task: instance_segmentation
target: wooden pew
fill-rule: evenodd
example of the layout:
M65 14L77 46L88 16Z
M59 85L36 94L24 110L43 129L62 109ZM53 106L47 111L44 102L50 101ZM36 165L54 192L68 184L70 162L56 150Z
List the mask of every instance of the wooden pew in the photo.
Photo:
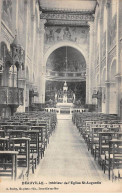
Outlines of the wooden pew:
M17 158L18 152L16 151L0 151L0 176L3 177L10 177L14 180L16 179L17 175Z
M98 158L98 162L102 165L102 169L104 168L105 160L109 152L109 141L116 138L117 140L120 134L121 136L122 134L122 132L116 132L116 130L114 131L115 130L111 131L111 130L107 132L100 132L99 135L99 143Z
M120 140L121 139L115 140L115 139L111 141L110 142L110 148L112 145L113 151L113 157L112 161L111 165L112 163L111 169L112 167L112 182L115 178L115 181L118 177L118 181L120 179L122 179L122 139Z
M6 132L6 136L10 137L9 138L9 139L14 138L20 138L25 137L25 130L20 130L8 129Z
M29 175L30 167L30 138L27 138L23 137L21 138L10 138L9 143L9 149L13 150L18 152L17 162L17 166L20 167L25 168L24 175L28 175L27 176Z
M37 159L39 164L40 157L39 150L39 131L37 130L7 130L7 135L9 135L9 139L11 140L11 138L20 138L25 137L30 138L30 149L29 147L30 151L30 164L32 167L32 173L34 173L35 168L36 170L37 163Z
M91 152L94 156L95 152L95 147L96 149L99 143L99 132L102 131L103 127L100 126L102 125L97 126L99 125L95 126L94 124L93 128L92 126L89 134L88 143L88 149L91 149Z
M29 173L30 165L34 165L34 163L36 167L37 161L39 164L40 158L41 156L41 159L44 155L44 152L46 147L49 142L49 138L53 131L56 125L57 120L56 115L56 113L37 112L34 112L30 113L19 113L16 115L7 119L2 119L1 123L0 121L0 126L1 149L4 150L8 149L9 150L13 150L18 151L18 157L17 161L18 169L19 171L22 166L25 167L26 165L26 161L29 166L27 170L28 175ZM29 150L25 149L27 145L22 142L23 138L26 137L30 139L29 144ZM28 151L29 163L28 163L27 159L26 151ZM34 160L36 154L36 161L34 161ZM2 138L6 138L4 140L4 142ZM1 129L4 129L4 131L2 130Z
M41 154L41 159L44 155L44 153L47 143L47 135L46 137L47 133L46 125L43 124L43 125L32 126L31 129L31 130L35 130L39 131L39 154Z
M119 168L120 167L122 166L122 139L113 139L109 141L109 150L108 165L108 176L110 180L111 176L111 171L112 169L112 174L116 175L114 174L116 168L118 170L118 174L120 174L119 171L120 171ZM119 178L121 176L117 175L119 176L115 176ZM113 180L113 175L112 178Z
M5 137L5 131L2 129L0 129L0 137Z
M40 159L40 155L39 151L40 153L39 148L39 130L36 130L32 129L34 130L29 130L25 131L25 136L30 138L30 160L32 160L32 163L31 164L35 167L32 167L33 172L32 170L33 174L34 172L34 168L35 170L38 162L39 165Z
M0 150L4 151L9 149L9 138L7 137L1 137L0 140Z
M89 144L88 145L90 149L91 147L91 153L96 156L93 157L96 158L97 152L99 148L99 132L105 132L112 131L113 128L113 132L115 132L119 131L120 125L116 124L99 124L101 125L96 124L95 126L95 124L92 126L91 127L89 135L89 139L88 140Z

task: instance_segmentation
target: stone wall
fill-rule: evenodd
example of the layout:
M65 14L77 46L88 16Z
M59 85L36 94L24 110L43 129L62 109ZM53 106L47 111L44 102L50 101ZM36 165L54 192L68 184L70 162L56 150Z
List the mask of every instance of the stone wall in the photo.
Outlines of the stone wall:
M18 79L18 86L24 89L24 105L19 107L17 111L25 111L25 107L29 107L29 91L32 90L39 91L40 87L39 81L40 73L40 69L39 52L40 54L39 45L39 28L40 30L39 8L38 1L34 0L33 1L27 0L1 0L0 7L0 43L4 42L6 45L9 52L10 50L10 45L13 41L16 34L18 42L24 50L25 52L25 65L24 70L20 69L19 68ZM10 77L8 86L12 86L11 79L11 75L12 69L9 70ZM39 98L35 96L34 101L35 102L39 102ZM15 74L15 78L17 78L16 73ZM1 59L3 58L1 55Z
M121 0L117 0L113 1L114 0L107 1L109 0L105 0L103 1L99 1L99 6L97 6L95 16L95 21L96 25L95 29L96 37L99 33L98 39L95 39L95 44L96 48L95 49L96 53L95 62L95 67L97 67L96 71L96 75L99 75L99 82L96 87L97 89L101 88L102 90L102 106L101 111L107 113L119 114L120 116L120 101L122 96L120 94L121 72L122 74L120 66L121 67L122 66L121 61L121 48L122 26L121 18L122 14L121 15L122 8L122 4ZM111 75L113 67L112 69L113 61L115 64L114 72L113 79ZM105 75L102 74L104 69L106 69ZM104 76L105 80L102 80ZM113 105L114 102L114 107Z

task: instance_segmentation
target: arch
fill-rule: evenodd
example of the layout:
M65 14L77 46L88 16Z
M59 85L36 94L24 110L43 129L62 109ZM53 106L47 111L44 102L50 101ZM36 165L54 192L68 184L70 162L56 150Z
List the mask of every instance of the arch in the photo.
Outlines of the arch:
M53 51L48 58L46 63L46 68L48 70L56 71L55 74L57 74L58 77L58 73L56 73L56 72L65 72L65 69L66 69L65 59L64 57L67 55L67 70L68 72L81 72L81 71L85 71L86 70L86 61L83 55L81 54L82 53L77 50L77 49L67 46L66 47L61 47Z
M54 45L48 49L44 56L44 65L46 68L46 63L48 58L53 51L61 47L66 46L72 47L76 49L84 56L86 63L86 68L87 66L88 59L86 54L84 50L80 48L77 44L70 42L60 42Z

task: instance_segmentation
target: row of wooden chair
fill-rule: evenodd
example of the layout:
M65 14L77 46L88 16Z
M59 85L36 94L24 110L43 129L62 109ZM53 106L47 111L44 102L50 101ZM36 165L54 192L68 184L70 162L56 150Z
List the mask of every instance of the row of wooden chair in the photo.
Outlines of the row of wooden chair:
M97 160L100 165L101 165L102 169L104 172L108 171L108 176L110 180L112 176L112 180L115 179L121 179L122 177L122 127L122 123L118 117L113 115L104 114L88 113L75 113L72 118L73 122L77 127L80 133L84 139L87 145L88 151L91 151L91 153L94 157L94 160Z
M41 112L37 112L35 113L30 113L26 114L22 113L16 114L12 117L8 119L2 119L0 122L0 176L10 177L13 179L28 177L31 171L33 174L34 172L44 155L45 150L49 142L49 138L53 132L55 128L57 120L56 115L56 113L50 113L52 114ZM35 117L34 115L36 115L36 119Z

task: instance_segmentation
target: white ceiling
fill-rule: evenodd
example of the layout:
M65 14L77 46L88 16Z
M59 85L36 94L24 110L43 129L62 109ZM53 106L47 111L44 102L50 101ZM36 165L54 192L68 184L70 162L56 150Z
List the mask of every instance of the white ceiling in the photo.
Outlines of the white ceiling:
M74 11L72 10L77 11L93 11L96 5L96 0L40 0L40 4L42 8L42 9L51 10L69 10Z

